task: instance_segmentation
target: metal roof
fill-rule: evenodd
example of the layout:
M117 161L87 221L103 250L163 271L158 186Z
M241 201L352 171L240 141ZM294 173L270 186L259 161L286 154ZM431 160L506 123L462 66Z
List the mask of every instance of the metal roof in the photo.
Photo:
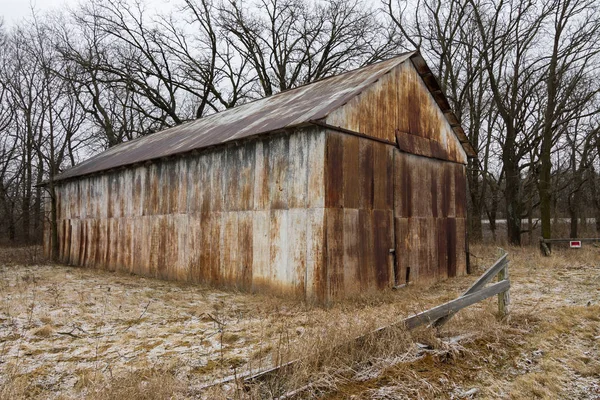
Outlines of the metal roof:
M437 92L432 91L430 72L419 53L412 51L387 60L283 92L170 128L160 132L117 145L69 169L55 177L55 181L67 179L146 161L170 156L266 133L303 125L325 118L329 113L347 102L396 66L411 58L413 62L448 119L468 154L473 157L474 153L461 127L459 132L455 129L457 121L449 109L448 103L441 91Z

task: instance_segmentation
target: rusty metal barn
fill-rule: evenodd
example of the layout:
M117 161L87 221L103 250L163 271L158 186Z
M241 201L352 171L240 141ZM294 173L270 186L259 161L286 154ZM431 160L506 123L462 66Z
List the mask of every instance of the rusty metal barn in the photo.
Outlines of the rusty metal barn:
M428 67L418 52L411 53L278 94L116 146L56 176L59 260L68 264L127 272L165 279L208 283L250 290L290 294L322 302L409 282L430 282L465 273L467 264L466 243L466 157L476 155ZM51 234L46 227L45 248L48 255L51 248Z

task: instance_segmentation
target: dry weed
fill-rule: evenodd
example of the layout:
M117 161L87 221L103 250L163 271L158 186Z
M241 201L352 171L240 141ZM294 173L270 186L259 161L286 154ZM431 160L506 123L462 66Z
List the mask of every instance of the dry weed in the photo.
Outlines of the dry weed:
M32 266L0 265L0 398L38 397L89 398L271 398L307 386L298 397L359 398L531 398L537 396L557 398L583 398L594 390L599 371L600 271L598 249L588 246L578 252L555 248L552 258L542 257L536 249L510 248L512 312L508 320L498 321L495 299L490 299L458 313L442 330L420 329L409 333L400 329L387 330L383 336L369 336L357 343L355 338L456 297L499 256L497 247L472 246L471 251L476 255L473 276L455 278L429 286L411 286L377 295L368 294L323 308L284 298L237 292L79 268L46 265ZM239 382L204 390L200 388L219 379L279 365L300 358L301 362L264 383L243 387Z

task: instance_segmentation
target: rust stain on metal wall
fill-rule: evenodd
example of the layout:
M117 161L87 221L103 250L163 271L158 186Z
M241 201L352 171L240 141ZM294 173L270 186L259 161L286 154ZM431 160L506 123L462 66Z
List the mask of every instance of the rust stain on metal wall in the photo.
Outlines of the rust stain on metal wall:
M58 188L58 196L71 200L59 202L60 260L66 263L135 273L163 279L208 282L258 291L268 285L282 292L311 297L326 293L321 287L327 280L321 279L316 286L305 281L310 267L311 276L323 273L323 235L324 213L315 212L324 206L325 134L318 128L310 128L222 149L204 152L191 157L165 159L160 162L63 183Z
M334 299L392 286L393 282L393 267L389 250L394 247L393 233L393 148L388 145L335 132L330 132L327 136L327 150L325 190L327 194L326 203L326 224L327 274L328 288L325 298Z
M414 281L429 282L466 273L465 239L466 235L465 216L459 204L463 204L465 186L460 183L466 180L464 165L397 152L395 156L396 174L395 196L396 252L397 264L395 268L398 282L403 284L406 280L407 268L411 268L409 280ZM409 207L412 204L419 204L416 208Z
M467 155L461 143L461 138L457 137L445 113L440 109L440 105L430 90L428 85L411 62L407 61L398 65L380 78L377 83L369 87L345 105L331 112L326 120L328 124L359 132L377 138L396 142L402 151L427 157L466 163Z

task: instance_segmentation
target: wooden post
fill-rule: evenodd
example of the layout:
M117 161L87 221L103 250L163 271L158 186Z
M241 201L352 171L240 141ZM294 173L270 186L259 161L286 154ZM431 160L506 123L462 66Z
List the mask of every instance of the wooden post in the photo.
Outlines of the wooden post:
M547 257L551 255L551 252L550 247L546 243L544 238L542 237L540 237L540 249L543 255Z
M499 315L501 319L508 315L509 311L509 302L510 304L509 291L507 290L498 294L498 305ZM498 281L509 280L508 262L503 269L498 273Z

